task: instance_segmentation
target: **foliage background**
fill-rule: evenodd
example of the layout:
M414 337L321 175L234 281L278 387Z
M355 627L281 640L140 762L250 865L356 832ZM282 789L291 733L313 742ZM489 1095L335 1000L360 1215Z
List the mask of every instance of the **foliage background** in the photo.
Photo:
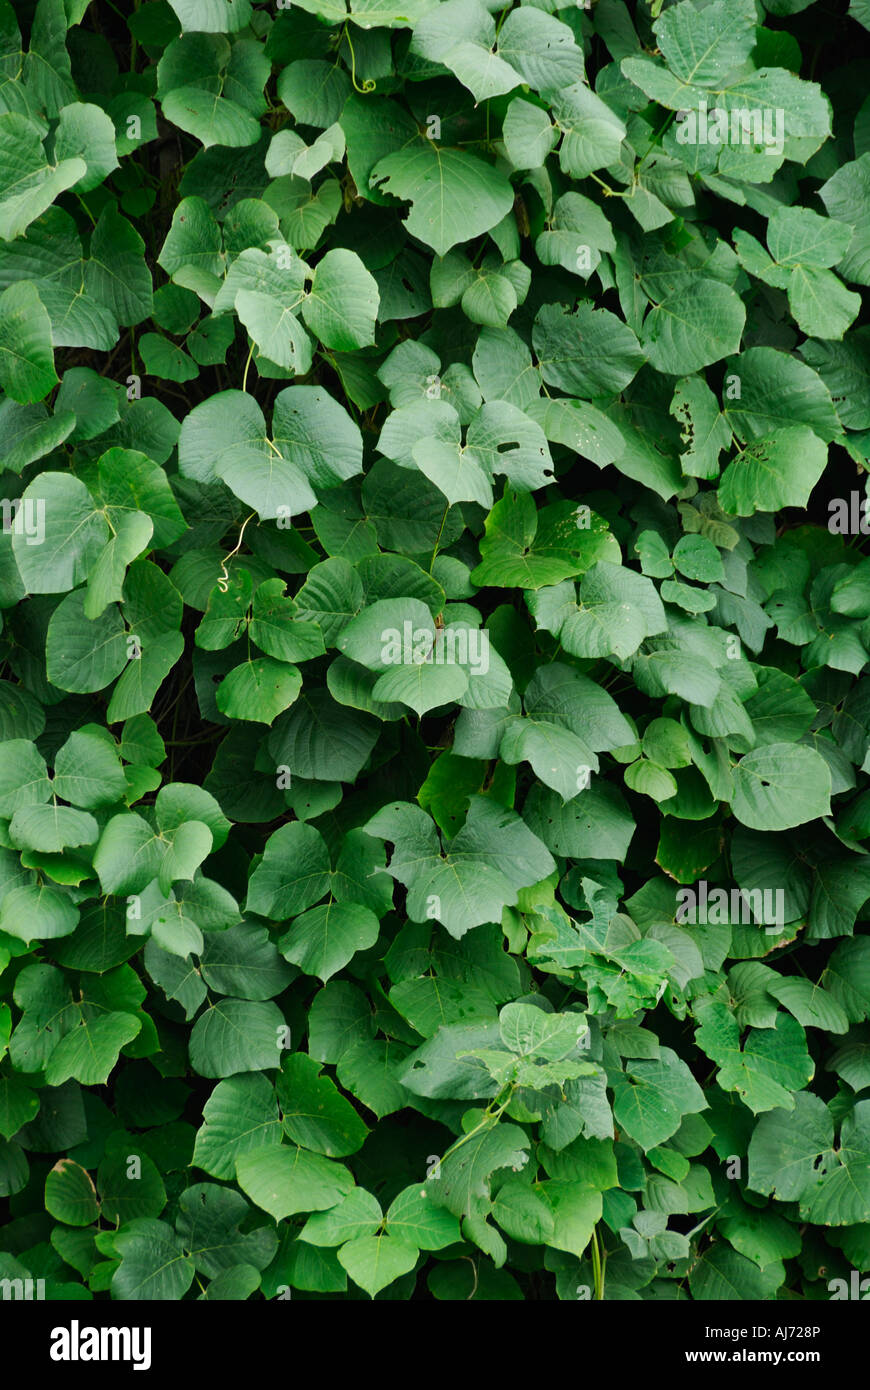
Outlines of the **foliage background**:
M828 529L830 499L861 493L870 439L870 348L862 293L870 282L868 4L799 0L484 5L475 0L307 0L278 8L242 0L0 2L0 424L6 521L0 541L0 1192L10 1200L0 1235L0 1278L43 1278L51 1298L817 1299L870 1256L870 945L868 934L870 564L863 536ZM781 149L682 142L676 113L703 105L784 115ZM696 883L783 893L782 924L678 920L678 890ZM383 632L410 622L459 658L416 666L382 661Z

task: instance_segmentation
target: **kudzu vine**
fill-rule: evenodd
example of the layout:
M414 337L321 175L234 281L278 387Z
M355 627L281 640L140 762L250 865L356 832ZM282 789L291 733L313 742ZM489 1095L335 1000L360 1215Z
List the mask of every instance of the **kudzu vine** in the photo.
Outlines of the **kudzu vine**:
M406 0L140 0L0 0L0 644L0 1197L0 1283L14 1295L35 1279L52 1299L815 1300L846 1297L870 1265L870 580L864 476L870 451L870 112L865 69L869 0Z

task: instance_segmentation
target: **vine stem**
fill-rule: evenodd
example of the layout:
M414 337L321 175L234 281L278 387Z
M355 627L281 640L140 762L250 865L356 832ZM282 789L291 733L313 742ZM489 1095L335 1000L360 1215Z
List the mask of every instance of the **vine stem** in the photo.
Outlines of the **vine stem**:
M627 195L625 191L614 189L595 173L591 171L589 176L604 189L605 196L614 197L626 197Z
M491 1105L487 1107L480 1122L456 1141L445 1153L443 1162L449 1156L455 1154L462 1145L467 1142L482 1129L493 1126L510 1103L515 1087L511 1086L509 1094L497 1110L493 1110Z
M606 1251L603 1258L596 1227L593 1231L591 1247L594 1281L594 1297L596 1301L603 1301L605 1262L606 1264Z
M366 94L375 90L377 84L371 79L364 79L361 86L357 83L356 75L355 52L349 31L347 23L344 24L344 37L347 42L351 57L351 79L354 89L361 94Z
M243 393L247 391L247 381L248 373L252 358L254 347L254 343L252 339L251 345L244 368L242 386Z
M233 548L223 559L221 565L221 574L217 581L217 585L222 593L227 593L229 585L229 581L230 577L226 567L227 561L240 551L243 540L245 529L249 522L257 513L252 511L246 518L241 527L236 545Z
M429 567L429 573L431 574L435 561L437 557L446 521L450 508L450 503L448 503L444 512Z

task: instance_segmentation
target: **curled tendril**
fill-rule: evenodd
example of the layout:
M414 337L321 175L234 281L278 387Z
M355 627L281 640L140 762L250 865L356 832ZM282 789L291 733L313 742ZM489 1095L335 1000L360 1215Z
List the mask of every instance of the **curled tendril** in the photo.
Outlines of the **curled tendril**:
M228 560L238 553L242 544L246 526L256 513L252 512L246 518L241 527L238 539L236 544L233 548L223 559L221 563L221 573L217 580L217 586L223 595L228 592L230 576L226 566Z
M374 80L370 79L363 79L362 85L358 84L356 77L355 54L354 49L347 26L345 24L344 35L347 42L351 58L351 78L352 84L355 90L362 94L370 93L376 89L376 84Z

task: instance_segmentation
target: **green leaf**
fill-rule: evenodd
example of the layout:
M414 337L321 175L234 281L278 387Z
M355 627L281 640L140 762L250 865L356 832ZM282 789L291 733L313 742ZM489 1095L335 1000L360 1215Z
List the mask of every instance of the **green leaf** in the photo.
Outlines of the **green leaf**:
M280 1045L285 1026L283 1018L277 1006L270 1002L259 1002L225 998L212 1005L199 1017L192 1030L190 1041L191 1064L199 1075L210 1077L228 1077L243 1072L275 1068L280 1064Z
M423 141L380 159L369 175L373 186L413 205L404 223L407 231L443 256L450 248L490 230L506 216L512 205L512 191L505 177L488 164L461 150L438 146L432 141Z
M373 1300L376 1294L415 1267L419 1253L417 1248L388 1233L375 1236L363 1236L346 1242L338 1251L338 1259L355 1283L365 1290Z
M209 933L202 956L201 973L207 985L218 993L235 997L259 1000L271 998L280 993L290 981L291 973L283 964L265 929L248 923L241 924L217 933Z
M380 1205L375 1197L363 1188L355 1187L344 1200L330 1210L312 1215L305 1224L299 1238L318 1247L338 1246L347 1240L355 1239L362 1235L374 1234L382 1223L383 1215Z
M171 226L157 261L178 284L191 277L186 268L203 277L199 283L205 285L222 274L224 269L220 228L208 204L200 197L183 198L174 211Z
M90 619L85 612L86 594L81 590L76 590L61 601L51 618L46 638L46 666L48 677L59 689L82 693L102 690L121 672L129 657L127 638L123 620L116 606L110 605L95 619Z
M846 279L862 285L870 283L870 239L861 211L870 181L870 154L864 153L858 159L841 165L821 188L820 196L830 216L852 227L853 233L842 259L837 267Z
M805 425L783 428L776 436L755 440L747 445L724 471L719 488L720 505L726 510L741 517L760 511L774 511L787 506L805 507L812 490L824 470L827 457L827 446Z
M77 102L61 108L55 139L54 154L58 163L79 157L86 163L86 171L74 186L82 193L98 187L119 165L115 141L115 130L112 120L100 106Z
M829 1033L843 1033L848 1030L849 1020L837 1001L823 988L813 985L810 981L796 978L786 978L769 985L768 992L777 1000L804 1026L820 1027Z
M260 864L251 876L247 902L248 910L281 920L304 911L323 896L328 889L330 866L328 852L320 833L314 828L298 822L283 826L270 837Z
M34 1119L40 1109L40 1097L15 1077L2 1077L0 1081L0 1134L6 1139L12 1139L25 1124Z
M278 80L277 88L279 97L298 122L317 127L325 127L337 121L350 90L348 75L340 67L317 60L303 59L285 68Z
M172 0L172 6L184 31L209 32L224 34L234 32L245 27L251 16L251 7L247 0Z
M552 107L557 126L563 133L559 154L559 162L563 172L576 179L582 179L595 171L618 161L622 142L626 135L626 127L620 115L598 96L581 80L555 94Z
M323 488L332 487L362 471L362 440L359 430L342 407L322 387L292 386L276 396L273 424L274 439L284 457L301 470L312 485Z
M259 586L254 597L250 633L252 640L272 657L284 662L291 662L309 659L324 654L325 648L321 628L317 623L299 621L297 602L284 596L286 586L282 580L274 579Z
M423 1250L436 1250L445 1248L459 1239L459 1228L456 1218L444 1208L432 1205L428 1200L426 1187L418 1184L405 1189L394 1199L386 1214L386 1231Z
M281 1127L274 1090L267 1078L261 1074L243 1073L218 1082L203 1109L203 1123L196 1136L193 1159L197 1166L217 1178L230 1181L234 1176L236 1159L242 1155L281 1143Z
M121 1048L137 1036L142 1027L142 1020L131 1013L119 1012L107 1012L91 1020L83 1016L81 1024L73 1029L61 1040L53 1051L45 1072L47 1085L58 1086L72 1077L85 1085L105 1084L118 1059Z
M158 1169L146 1152L134 1152L138 1146L122 1135L112 1136L106 1146L106 1153L97 1173L97 1180L102 1212L106 1219L124 1224L132 1220L159 1216L166 1204L166 1192ZM130 1164L131 1158L139 1159L137 1165Z
M518 71L524 82L537 91L563 89L584 79L583 57L570 26L541 11L534 9L517 9L509 13L498 34L498 53Z
M753 11L741 3L730 7L724 0L716 0L705 10L698 11L693 5L682 3L662 13L653 26L661 53L670 70L684 82L714 85L718 77L743 64L750 57L756 41Z
M644 322L642 344L650 362L658 371L678 376L697 371L738 350L746 316L745 307L734 289L718 280L702 279L693 284L689 293L683 291L668 296L650 310Z
M530 601L529 606L539 625L558 635L566 650L577 656L598 657L614 654L623 659L633 654L645 638L664 631L668 625L664 610L654 586L649 579L619 565L600 562L587 571L581 582L575 604L573 586L565 584L539 590Z
M328 1077L321 1075L320 1063L302 1054L297 1054L284 1060L277 1082L277 1094L282 1113L284 1130L293 1142L306 1149L332 1157L342 1157L357 1151L364 1142L369 1131L354 1109Z
M517 168L530 169L543 164L558 138L547 112L516 96L510 103L503 124L503 137L509 158Z
M515 813L501 809L486 797L473 797L464 827L449 844L447 855L440 852L433 824L420 808L396 803L377 814L365 827L367 833L392 842L395 848L387 872L408 888L407 911L412 920L422 922L434 917L456 938L483 922L499 920L503 907L516 904L518 890L549 876L554 862L542 843Z
M697 1034L698 1043L720 1068L717 1079L723 1090L735 1090L754 1113L777 1108L793 1109L796 1102L792 1092L801 1090L812 1077L814 1068L806 1048L806 1040L802 1027L786 1014L779 1014L774 1028L750 1030L741 1050L738 1025L723 1005L712 1004L704 1011L702 1025Z
M87 813L54 804L50 805L22 807L14 813L9 826L9 835L16 847L47 853L61 853L65 848L93 844L99 837L100 831L96 820Z
M304 691L290 712L280 717L270 740L269 749L277 765L287 766L293 775L325 781L354 781L368 758L379 734L376 721L363 714L352 714L332 700L327 691L315 689L308 692Z
M632 329L607 310L593 309L585 302L572 313L559 305L546 305L538 312L533 333L533 344L544 381L572 395L591 398L619 393L635 376L644 359L644 354Z
M783 830L829 814L830 773L822 757L811 748L784 743L774 743L746 754L733 769L734 794L732 805L735 816L743 824L757 830Z
M111 1286L114 1297L120 1300L163 1301L181 1299L193 1281L195 1272L193 1260L185 1254L181 1241L172 1228L163 1222L142 1217L128 1225L113 1238L121 1260L112 1277Z
M533 787L524 806L524 820L553 853L574 857L623 860L635 831L635 822L618 790L609 783L599 787L593 780L581 796L564 805L557 795L543 787Z
M458 1217L486 1210L490 1197L490 1181L492 1173L508 1168L519 1170L528 1162L528 1138L518 1127L497 1122L465 1136L465 1142L456 1144L442 1162L440 1176L429 1180L431 1187L430 1199Z
M96 1220L99 1214L99 1206L94 1185L85 1169L71 1160L64 1159L57 1162L47 1176L45 1187L45 1209L66 1225L79 1227L89 1225Z
M447 5L430 10L415 24L411 48L413 52L434 63L448 67L472 93L476 103L507 92L520 83L518 72L494 52L496 33L495 23L483 6L475 0L469 5L449 0Z
M109 308L119 323L125 325L136 324L151 315L153 304L151 273L144 259L145 243L130 223L120 216L110 202L101 214L91 238L89 258L86 269L86 283L91 294Z
M42 400L58 382L54 367L50 321L36 289L30 282L11 285L0 294L0 384L7 396L16 401L26 403Z
M75 430L76 420L71 411L63 409L48 417L44 407L39 405L21 406L10 400L5 400L0 403L0 443L3 449L7 470L19 473L28 464L50 453L62 443Z
M472 571L472 579L476 584L539 589L589 569L601 558L619 559L618 545L603 520L591 512L588 517L571 504L558 502L538 513L529 494L508 491L492 509L485 523L485 535L481 542L481 564Z
M51 785L48 779L45 762L32 742L24 739L14 739L0 743L0 815L11 818L19 809L47 802L51 794Z
M794 1109L773 1109L762 1115L754 1128L749 1147L749 1165L748 1186L753 1190L785 1201L798 1200L814 1182L820 1156L827 1155L826 1167L832 1156L833 1122L825 1103L814 1095L802 1092L794 1096Z
M704 1095L685 1063L670 1048L661 1048L657 1060L629 1060L626 1065L627 1078L618 1080L614 1090L613 1115L618 1125L646 1150L661 1144L676 1132L685 1114L695 1114L706 1107Z
M17 237L50 206L58 195L75 184L87 174L87 164L78 156L61 160L55 165L49 162L43 150L40 128L20 113L8 110L0 115L0 188L0 238L8 242Z
M108 528L84 485L70 474L46 472L33 479L22 495L22 506L32 506L38 522L41 513L44 518L44 539L38 547L28 543L28 537L22 532L13 531L12 546L20 576L30 593L65 593L85 579L109 536Z
M115 816L106 824L94 857L94 867L99 876L104 892L138 892L156 877L162 858L162 853L157 836L148 823L138 815L130 813Z
M222 35L186 33L169 45L158 66L158 94L161 98L165 118L201 141L204 147L219 145L237 148L256 143L259 133L258 118L266 108L262 89L269 75L269 64L257 43L242 40L231 45Z
M270 1263L277 1249L278 1239L273 1231L262 1227L242 1233L239 1226L251 1216L250 1206L239 1193L212 1183L203 1183L187 1188L179 1200L179 1214L176 1228L185 1248L189 1250L198 1271L213 1279L249 1265L259 1270Z
M781 1282L781 1265L776 1260L761 1270L753 1261L721 1242L715 1242L703 1255L690 1273L690 1286L694 1298L700 1300L755 1300L772 1298Z
M180 657L184 648L184 637L178 632L165 632L149 640L141 650L139 657L131 660L115 687L107 711L107 720L112 723L131 718L148 711L161 684Z
M870 1104L865 1101L856 1103L851 1114L847 1115L842 1124L837 1155L838 1162L829 1164L827 1173L821 1175L815 1170L813 1180L801 1196L801 1216L822 1225L838 1227L867 1222L870 1217Z
M120 761L114 747L93 729L74 731L58 751L54 764L54 792L74 805L89 809L113 804L122 798L126 785Z
M279 948L285 959L298 966L304 973L318 976L324 983L345 966L359 950L367 950L376 943L379 935L379 921L369 908L353 902L331 902L314 908L297 916L292 928L280 939Z
M328 252L317 264L307 298L303 302L302 311L306 324L325 347L346 350L362 347L374 342L374 329L379 307L378 284L355 253L338 249Z
M139 339L139 349L147 373L151 376L182 383L195 379L199 374L198 368L191 358L168 339L158 334L146 333Z
M334 1206L349 1194L354 1180L343 1165L295 1146L283 1144L242 1155L236 1160L236 1173L239 1184L255 1204L268 1212L277 1221L300 1212L322 1211Z
M294 703L302 687L302 676L296 666L264 657L250 660L230 671L218 689L216 696L217 708L229 718L255 721L271 725L279 713Z

